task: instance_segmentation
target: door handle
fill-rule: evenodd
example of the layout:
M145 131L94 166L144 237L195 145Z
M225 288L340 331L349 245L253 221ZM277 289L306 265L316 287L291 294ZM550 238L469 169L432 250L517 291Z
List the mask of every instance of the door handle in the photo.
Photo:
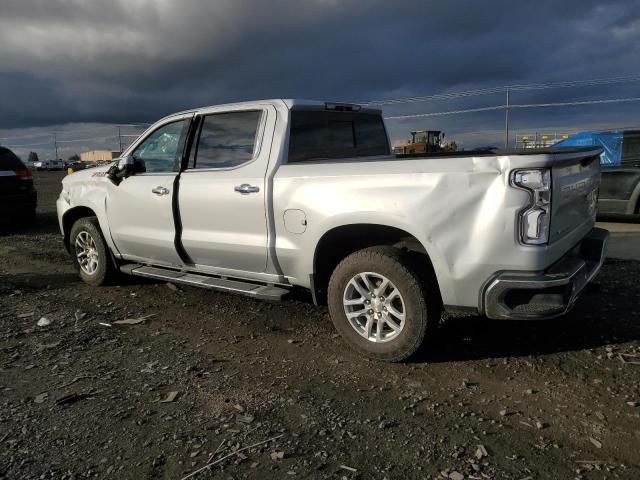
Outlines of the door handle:
M254 186L247 184L241 184L243 185L235 186L234 190L242 194L256 193L260 190L258 186Z
M169 194L169 189L166 188L162 186L158 186L152 189L152 193L156 194L157 195L165 195Z

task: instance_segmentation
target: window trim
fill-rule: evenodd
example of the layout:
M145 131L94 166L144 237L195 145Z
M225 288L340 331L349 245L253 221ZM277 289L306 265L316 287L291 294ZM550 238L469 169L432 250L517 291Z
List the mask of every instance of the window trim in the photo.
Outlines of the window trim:
M196 116L199 120L198 130L194 136L193 141L195 143L192 147L194 153L193 158L193 166L188 165L182 173L197 172L226 171L239 169L249 165L255 162L260 157L268 115L267 108L247 108L230 110L226 110L197 114ZM197 160L201 133L204 125L206 117L217 115L221 115L237 113L244 113L246 112L260 112L260 116L254 139L254 151L250 159L238 165L230 167L215 167L197 168Z

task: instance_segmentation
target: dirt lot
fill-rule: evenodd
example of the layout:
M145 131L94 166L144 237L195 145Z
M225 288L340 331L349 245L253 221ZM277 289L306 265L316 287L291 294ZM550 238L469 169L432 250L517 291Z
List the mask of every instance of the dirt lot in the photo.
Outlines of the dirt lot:
M467 318L446 321L427 353L412 363L391 365L368 361L351 352L335 334L325 309L316 309L303 294L277 305L201 290L124 278L119 286L92 288L79 281L64 250L57 228L53 204L62 174L41 172L37 177L41 208L36 226L17 231L5 225L0 243L0 478L53 478L180 479L217 459L227 458L191 478L256 479L308 478L417 479L639 479L640 467L640 262L609 260L597 281L568 317L548 322L516 323ZM113 322L150 315L139 324L127 325ZM42 316L52 321L48 327L35 325Z

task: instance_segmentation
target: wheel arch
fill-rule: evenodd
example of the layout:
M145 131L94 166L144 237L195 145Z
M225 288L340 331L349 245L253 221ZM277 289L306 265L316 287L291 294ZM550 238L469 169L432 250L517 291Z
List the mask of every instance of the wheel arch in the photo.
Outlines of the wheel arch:
M64 239L64 245L67 251L70 252L70 233L73 226L76 221L82 218L97 216L96 212L92 209L86 206L77 206L72 208L71 208L65 212L62 218L62 227Z
M384 245L396 247L415 257L415 265L420 266L425 273L433 276L435 283L438 287L438 294L442 296L440 283L431 256L423 244L416 236L400 228L383 224L369 223L358 223L335 226L324 233L316 243L313 259L313 273L311 277L311 290L314 302L319 305L327 305L327 290L330 276L342 259L354 252L365 248Z

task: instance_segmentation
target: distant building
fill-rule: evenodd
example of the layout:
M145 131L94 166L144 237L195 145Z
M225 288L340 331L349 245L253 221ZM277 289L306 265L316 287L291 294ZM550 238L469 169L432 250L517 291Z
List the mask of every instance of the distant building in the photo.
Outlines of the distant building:
M116 151L104 150L94 150L80 153L80 160L84 162L85 161L100 162L110 161L120 156L121 152Z

